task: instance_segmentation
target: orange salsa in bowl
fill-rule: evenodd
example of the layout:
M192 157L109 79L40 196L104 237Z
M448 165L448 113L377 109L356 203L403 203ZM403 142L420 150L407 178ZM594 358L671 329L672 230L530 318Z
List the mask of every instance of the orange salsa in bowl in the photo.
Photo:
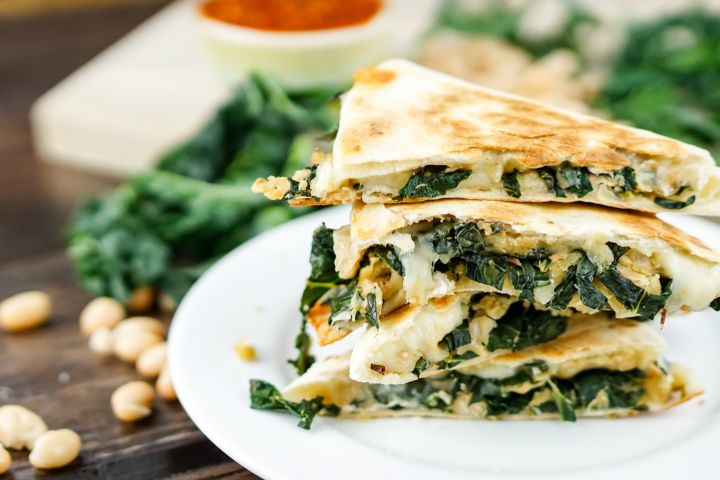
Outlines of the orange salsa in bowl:
M206 0L201 7L202 14L208 18L243 27L276 32L293 32L314 31L359 26L370 21L382 8L382 0Z

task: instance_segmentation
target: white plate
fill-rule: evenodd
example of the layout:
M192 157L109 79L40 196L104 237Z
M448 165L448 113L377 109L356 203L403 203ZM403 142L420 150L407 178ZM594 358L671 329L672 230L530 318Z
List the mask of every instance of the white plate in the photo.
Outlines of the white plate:
M720 439L720 314L711 311L669 318L662 334L670 344L668 358L692 366L707 389L705 396L666 413L619 420L583 419L574 424L554 421L467 421L428 419L392 419L360 422L318 417L309 432L296 427L296 418L280 413L250 410L247 383L252 378L266 379L281 388L295 377L286 360L294 354L292 346L300 321L297 305L309 268L307 263L312 231L323 221L334 227L347 222L347 208L328 209L286 224L239 247L209 270L187 295L176 314L170 334L170 364L180 401L197 426L222 450L245 467L267 479L382 479L578 478L667 478L673 476L707 478L717 474L720 460L717 450ZM720 226L693 217L667 216L674 223L715 246L720 248ZM258 349L259 360L249 363L240 361L233 352L233 343L245 336Z

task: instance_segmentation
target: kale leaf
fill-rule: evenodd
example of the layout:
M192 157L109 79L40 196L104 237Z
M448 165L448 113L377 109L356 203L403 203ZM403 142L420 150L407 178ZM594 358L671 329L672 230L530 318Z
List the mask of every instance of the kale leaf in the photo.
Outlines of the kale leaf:
M556 310L565 310L568 306L575 291L579 292L579 296L582 303L592 309L599 310L606 308L608 305L607 299L592 283L597 271L597 266L592 263L583 251L581 257L575 264L568 267L564 279L556 286L553 296L547 306Z
M438 22L441 27L449 28L475 35L484 35L503 39L524 49L536 58L540 58L558 49L579 51L579 46L577 40L581 35L582 27L597 21L589 12L583 9L575 2L562 2L563 13L562 21L553 31L540 38L523 34L521 22L527 9L533 2L526 4L522 7L513 6L510 2L498 1L482 2L482 7L478 8L477 3L470 3L459 0L451 0L443 3Z
M598 290L592 284L593 279L598 269L596 265L591 261L583 251L583 255L576 265L575 279L577 288L581 302L586 306L595 310L600 310L608 306L607 298Z
M401 200L409 198L432 198L443 195L449 190L456 188L458 184L469 176L471 171L462 169L450 170L446 167L442 166L426 166L413 173L408 180L405 186L403 186L395 200Z
M509 277L514 288L520 291L519 297L534 303L534 289L543 286L550 284L550 278L549 273L543 271L529 261L521 261L521 266L511 265L509 268Z
M379 326L379 316L378 312L376 294L374 293L369 293L366 297L367 308L366 309L365 316L369 324L377 329Z
M684 200L675 200L668 198L657 197L654 199L654 203L664 208L669 209L681 209L691 205L695 202L697 196L693 195Z
M419 377L428 367L429 365L428 361L422 357L417 360L412 372L414 374Z
M370 253L373 253L377 255L385 261L385 263L402 276L405 274L403 265L400 259L395 250L392 246L379 245L371 248Z
M501 318L496 320L496 326L490 332L486 346L489 351L494 351L498 349L509 349L514 351L521 350L530 346L546 342L556 338L566 330L568 321L567 317L559 316L554 316L551 312L538 310L531 304L526 306L521 302L515 302Z
M311 273L309 278L314 281L321 282L335 282L339 280L338 274L335 269L335 258L333 234L334 230L327 228L324 223L314 231L309 261L311 266Z
M432 236L432 242L434 251L439 254L454 257L459 255L477 253L483 250L484 246L484 239L483 234L475 223L441 223L436 226Z
M577 263L567 268L565 276L561 282L556 286L551 299L547 305L550 308L557 310L564 310L567 308L576 289L575 284L575 280L577 269Z
M467 277L476 282L492 286L498 290L502 289L505 277L507 257L502 255L486 254L471 254L463 257L465 261L465 273Z
M635 172L632 167L625 167L615 172L614 171L614 176L622 180L622 184L617 186L617 189L621 192L634 192L637 188L637 184Z
M560 416L563 421L576 422L576 415L573 401L569 396L570 392L563 392L551 379L548 383L551 389L553 401Z
M447 334L442 340L447 346L448 352L454 352L459 348L472 342L469 330L469 321L465 320L462 324Z
M501 178L504 190L507 195L514 198L521 198L521 188L517 176L518 173L517 170L512 170L514 171L504 173Z
M720 44L720 16L701 9L688 9L673 15L663 16L651 22L637 23L630 28L625 44L610 72L596 103L597 107L607 110L614 118L626 120L641 128L647 129L709 149L719 158L717 154L720 150L720 98L717 87L720 82L720 58L716 53ZM670 41L678 31L685 33L684 41Z
M179 302L195 280L219 258L241 243L261 232L313 210L274 204L249 190L256 177L285 174L296 166L307 164L309 152L307 137L311 132L329 130L337 124L337 113L330 98L336 88L286 92L272 78L259 74L251 74L230 99L192 138L163 156L156 169L136 175L106 196L91 198L82 203L73 218L67 232L68 250L81 283L96 296L110 296L125 303L135 290L148 285L159 288Z
M564 188L565 191L576 194L578 197L582 198L593 190L593 187L590 181L590 174L587 167L580 167L574 166L568 162L563 162L558 169L558 174L564 181L566 185Z
M333 230L326 227L324 223L314 231L309 259L311 267L311 271L301 298L300 310L303 314L307 313L314 303L328 291L340 284L344 283L339 277L335 269L335 259L333 235Z
M651 320L664 306L671 293L671 281L662 277L661 282L662 289L661 294L650 294L640 287L636 286L633 282L625 277L613 266L609 266L597 275L602 284L610 290L620 303L624 305L628 310L638 313L639 317L646 320Z
M332 296L327 300L331 307L330 322L338 313L350 310L352 306L352 301L355 296L357 281L353 281L348 284L338 285L332 292Z
M472 359L478 357L478 354L477 354L471 350L469 350L461 354L455 354L451 355L444 360L438 362L437 367L439 370L446 369L451 369L457 366L464 361Z
M570 379L577 396L579 405L586 408L597 396L601 392L605 392L609 401L609 408L639 408L637 402L645 392L644 385L644 372L638 369L626 371L615 371L604 369L591 369L579 373Z
M303 316L299 333L295 338L294 342L294 346L297 351L297 357L294 359L288 359L287 361L290 365L294 366L299 376L306 372L315 361L315 357L310 352L312 341L310 337L307 333L307 320L305 316Z
M711 302L709 306L714 310L716 311L720 311L720 297L718 297Z
M511 392L503 394L500 387L500 380L492 379L484 379L474 376L461 376L462 388L471 393L470 404L482 401L486 404L488 416L496 416L504 414L515 414L520 412L526 408L532 400L535 392L519 393Z
M560 198L564 198L567 196L563 190L559 185L556 178L556 171L551 167L542 167L537 169L537 173L544 182L548 191L555 194L556 197Z
M323 402L324 398L321 395L310 400L302 400L299 402L292 402L284 398L277 389L271 384L265 381L256 379L250 379L250 392L251 408L258 410L284 410L299 418L298 425L301 429L310 429L315 416L320 413L328 415L337 415L340 409L334 405L324 406Z

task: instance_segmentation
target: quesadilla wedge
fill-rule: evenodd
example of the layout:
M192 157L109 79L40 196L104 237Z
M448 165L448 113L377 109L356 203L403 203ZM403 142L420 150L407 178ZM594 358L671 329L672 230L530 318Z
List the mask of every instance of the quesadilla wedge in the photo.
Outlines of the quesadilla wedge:
M368 383L400 384L483 363L508 352L519 351L557 339L585 335L589 338L611 325L614 320L605 313L564 315L548 309L537 309L529 302L499 294L482 293L470 296L465 294L434 299L424 306L406 305L385 316L377 326L369 326L360 336L352 348L349 370L351 380ZM613 329L630 323L628 331L633 334L632 320L622 320Z
M374 68L357 71L353 88L342 97L339 127L331 155L316 154L311 167L296 172L292 178L274 177L257 180L253 190L273 199L285 199L296 205L347 203L358 199L368 203L416 202L432 198L453 198L531 202L587 202L622 208L653 212L682 209L686 213L720 216L720 170L706 150L646 131L570 112L520 97L488 89L429 70L404 60L389 60Z
M353 209L350 225L333 231L322 226L315 233L311 255L312 271L303 295L302 310L318 331L321 344L331 343L365 322L375 326L386 315L405 304L424 305L432 299L463 293L498 292L517 297L556 312L574 311L586 313L609 311L621 318L653 319L671 313L720 308L720 254L692 237L651 215L580 205L540 204L461 200L439 200L414 204L357 204Z
M572 422L578 417L624 417L642 413L663 411L702 393L689 370L679 365L668 365L659 357L666 345L659 335L645 325L625 320L607 322L603 320L598 328L578 335L564 335L551 342L494 357L485 362L399 385L360 383L349 378L349 355L327 358L316 363L305 374L294 381L281 393L270 384L260 380L252 380L250 392L252 408L268 410L286 410L300 417L300 427L309 428L315 414L357 418L372 418L414 416L479 419L561 419Z

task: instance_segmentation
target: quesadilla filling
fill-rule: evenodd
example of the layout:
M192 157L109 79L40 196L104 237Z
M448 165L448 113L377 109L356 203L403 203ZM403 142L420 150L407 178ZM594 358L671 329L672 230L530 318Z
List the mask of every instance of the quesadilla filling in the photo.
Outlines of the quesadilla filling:
M376 245L366 249L353 278L340 278L335 269L335 254L347 257L347 227L334 232L324 227L316 231L311 260L314 268L303 296L302 311L310 314L315 324L321 316L332 327L338 329L354 328L363 324L377 325L382 316L407 303L423 305L430 299L463 292L498 292L521 298L540 306L559 312L568 310L589 313L606 310L615 312L618 317L634 317L640 320L654 319L659 312L670 313L680 310L700 310L710 305L720 292L720 271L700 260L678 252L645 252L610 242L594 242L590 239L550 243L541 236L514 233L507 225L478 222L426 221L396 231L378 240ZM333 235L341 239L335 245ZM702 275L704 282L696 281Z
M272 177L258 180L253 191L264 193L269 198L276 200L314 199L321 202L328 196L330 203L347 202L357 198L370 203L381 201L416 201L445 197L474 198L472 191L483 192L496 199L510 198L521 199L525 197L540 198L552 197L559 201L580 200L592 193L590 201L616 203L627 199L631 196L641 196L661 209L676 210L695 204L696 194L694 187L686 183L678 184L674 179L688 176L662 175L670 180L660 181L658 171L668 171L672 165L665 166L657 162L632 158L629 166L613 171L574 165L569 162L554 166L520 170L512 167L510 156L505 155L474 168L457 168L440 165L430 165L412 171L359 179L350 179L330 189L329 185L332 168L329 160L321 160L320 164L296 172L292 178Z
M467 367L503 353L516 351L556 339L568 329L569 318L548 310L538 310L528 302L502 295L481 293L472 296L464 295L435 299L425 306L405 306L386 316L377 328L370 328L362 335L354 346L350 362L350 377L354 380L364 382L395 384L403 383L439 374L444 371ZM586 316L580 315L572 319L571 333L586 326L592 328L597 322L584 322Z
M252 408L263 410L282 410L298 416L301 428L309 428L316 414L360 418L414 416L427 416L447 418L501 419L506 418L575 420L579 417L618 417L662 410L701 393L687 370L678 365L666 366L658 359L638 357L622 364L589 356L582 362L571 365L534 360L506 369L480 365L400 385L366 384L348 379L348 356L328 358L317 363L304 375L296 380L281 393L269 383L252 379L250 392Z

